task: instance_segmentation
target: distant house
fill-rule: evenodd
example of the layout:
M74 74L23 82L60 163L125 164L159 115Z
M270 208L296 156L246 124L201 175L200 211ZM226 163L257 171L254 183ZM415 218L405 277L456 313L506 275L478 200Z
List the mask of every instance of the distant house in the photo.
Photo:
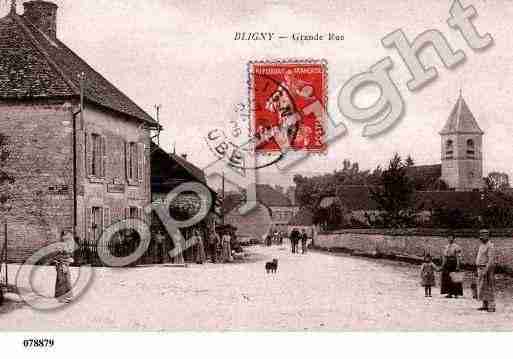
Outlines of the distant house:
M57 4L45 1L25 1L23 15L17 14L14 6L9 14L0 19L0 132L7 136L12 149L6 169L16 181L11 194L11 211L1 216L8 224L9 254L11 260L22 260L36 250L59 239L59 232L64 229L73 230L78 237L91 241L97 240L104 229L119 220L130 217L146 217L144 209L150 202L150 131L159 127L156 121L103 76L59 40L57 32Z
M425 165L411 166L406 168L406 175L414 182L416 186L416 190L420 190L424 191L429 190L449 190L448 186L442 179L442 164L436 164L434 165Z
M237 234L243 236L248 236L256 239L261 240L262 236L271 231L287 231L290 221L300 208L293 205L287 196L282 192L266 184L258 184L256 187L256 196L257 200L256 209L246 214L241 214L239 211L240 206L245 202L242 194L232 194L226 197L224 201L223 208L225 215L225 222L233 225L238 228Z
M324 212L323 215L324 220L317 224L323 229L328 228L329 217L333 217L337 213L328 213L331 211L341 211L338 214L342 221L348 224L355 223L368 224L368 215L375 216L378 212L378 205L371 197L371 187L365 186L360 186L352 185L339 188L337 196L327 196L321 199L317 207L320 210Z

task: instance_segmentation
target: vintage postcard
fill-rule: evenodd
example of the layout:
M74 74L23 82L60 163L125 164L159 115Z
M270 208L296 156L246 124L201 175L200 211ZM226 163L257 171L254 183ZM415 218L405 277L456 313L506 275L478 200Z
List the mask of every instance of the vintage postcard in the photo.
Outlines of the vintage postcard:
M513 74L513 2L508 0L266 1L165 1L7 0L0 2L0 332L236 332L513 331L513 153L511 149ZM64 345L52 335L24 335L18 344L27 351Z

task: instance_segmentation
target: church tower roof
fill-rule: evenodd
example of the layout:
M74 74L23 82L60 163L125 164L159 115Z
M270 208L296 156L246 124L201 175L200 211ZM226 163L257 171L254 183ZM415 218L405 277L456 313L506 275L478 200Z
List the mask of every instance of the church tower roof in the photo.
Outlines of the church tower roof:
M460 95L450 115L448 120L440 133L442 135L463 133L472 134L484 134L484 133L479 126L468 106L462 96L460 91Z

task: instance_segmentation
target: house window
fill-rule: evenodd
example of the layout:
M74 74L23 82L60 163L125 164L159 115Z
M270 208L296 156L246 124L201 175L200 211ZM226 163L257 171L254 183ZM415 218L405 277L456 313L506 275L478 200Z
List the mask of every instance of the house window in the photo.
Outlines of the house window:
M133 142L132 141L129 145L129 157L128 161L129 169L129 179L135 180L134 179L136 178L137 166L137 144Z
M93 176L100 177L101 171L101 137L97 134L92 134L92 169L91 173Z
M126 144L125 160L126 172L126 176L129 183L133 185L143 182L144 168L144 146L142 143L130 142Z
M452 140L448 140L446 143L445 150L446 158L448 159L452 159L453 157L454 149L454 145Z
M91 213L91 220L92 238L96 240L99 239L102 232L103 226L103 214L102 207L93 207Z
M87 170L88 175L98 178L105 178L106 168L106 144L105 137L98 134L91 134L89 140L91 141L86 143L87 165Z
M470 138L467 142L467 158L474 158L475 156L475 144L473 140L471 139Z
M138 207L129 207L129 218L139 218Z

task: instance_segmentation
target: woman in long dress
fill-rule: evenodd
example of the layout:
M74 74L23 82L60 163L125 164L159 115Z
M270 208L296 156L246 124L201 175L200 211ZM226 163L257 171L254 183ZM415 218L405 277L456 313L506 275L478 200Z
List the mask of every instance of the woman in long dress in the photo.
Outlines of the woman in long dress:
M64 249L58 252L54 258L52 262L56 269L55 298L61 302L68 303L72 300L73 294L72 289L70 269L69 267L73 262L73 258L71 253L64 248ZM61 242L73 241L72 233L63 231L61 235Z
M227 263L228 262L232 262L233 260L231 252L231 239L230 235L226 233L226 234L223 235L222 240L222 256L223 262Z
M443 254L442 268L441 281L441 294L446 296L446 298L450 298L454 297L463 296L463 287L462 283L458 283L454 282L451 278L451 273L460 271L460 267L462 254L462 250L460 246L455 243L455 239L452 233L449 238L449 244L445 248Z

